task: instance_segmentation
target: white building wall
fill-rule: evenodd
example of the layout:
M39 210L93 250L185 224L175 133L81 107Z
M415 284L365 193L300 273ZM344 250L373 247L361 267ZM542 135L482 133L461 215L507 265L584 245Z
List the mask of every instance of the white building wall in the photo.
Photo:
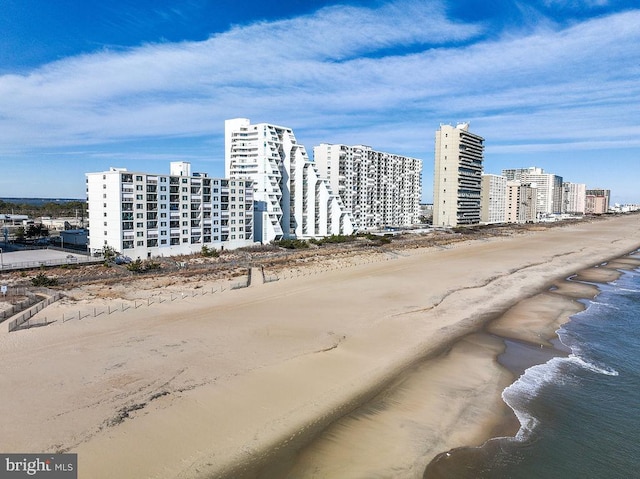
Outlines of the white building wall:
M585 214L586 184L582 184L566 182L563 185L564 198L563 196L563 213L576 214Z
M341 199L347 210L352 216L355 226L359 230L379 229L386 226L408 226L418 223L421 193L422 160L373 150L371 147L363 145L354 146L322 144L314 147L314 160L320 174L328 178L334 191L338 191Z
M109 172L87 173L87 198L89 206L89 248L92 253L99 253L106 245L127 256L145 258L156 256L169 256L199 252L203 245L217 249L226 248L231 249L252 244L253 208L252 183L245 187L246 180L210 178L204 174L190 174L190 164L176 161L171 166L172 175L160 175L141 172L130 172L123 168L112 168ZM230 194L229 181L234 184L230 191L249 190L249 195Z
M314 163L310 161L304 147L297 142L290 128L263 123L252 125L249 119L239 118L225 121L225 169L227 175L250 178L254 183L254 199L256 206L257 224L262 227L256 233L256 241L267 242L284 238L313 238L326 236L330 230L336 234L352 234L354 230L350 219L344 215L344 206L339 197L332 192L330 182L319 175ZM338 215L328 214L337 206L343 214Z
M481 222L489 224L496 223L501 223L506 221L506 198L507 178L503 176L488 174L482 174L482 195L481 218Z

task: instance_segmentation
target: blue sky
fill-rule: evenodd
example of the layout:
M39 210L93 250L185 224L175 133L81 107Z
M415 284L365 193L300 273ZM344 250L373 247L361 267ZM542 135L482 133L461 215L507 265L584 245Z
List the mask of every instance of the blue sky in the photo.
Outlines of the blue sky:
M375 149L424 159L423 200L432 201L434 133L441 123L470 122L472 131L485 137L485 172L498 173L504 168L539 166L570 181L611 189L613 202L640 202L640 8L636 0L465 0L419 1L243 0L110 0L0 0L0 196L84 197L84 173L116 167L167 174L170 161L191 161L193 170L216 176L224 175L223 132L226 118L243 117L290 127L309 153L320 142L370 145Z

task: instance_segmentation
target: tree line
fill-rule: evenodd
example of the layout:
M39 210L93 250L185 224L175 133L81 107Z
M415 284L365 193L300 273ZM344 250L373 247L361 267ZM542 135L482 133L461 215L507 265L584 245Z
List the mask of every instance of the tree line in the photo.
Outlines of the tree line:
M7 214L26 215L32 218L47 216L54 218L57 217L67 217L84 216L86 208L86 202L79 200L75 201L61 202L51 201L41 204L32 204L16 202L11 202L4 200L0 200L0 213Z

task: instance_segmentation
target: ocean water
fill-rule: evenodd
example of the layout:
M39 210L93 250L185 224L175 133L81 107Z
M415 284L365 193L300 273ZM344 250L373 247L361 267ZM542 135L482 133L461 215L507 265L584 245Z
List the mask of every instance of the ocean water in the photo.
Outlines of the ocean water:
M515 438L494 439L482 448L452 454L456 466L442 471L436 477L508 479L624 479L640 477L640 270L624 273L615 283L599 285L601 292L593 301L585 301L586 310L574 316L557 332L561 341L567 348L568 355L551 358L547 362L528 368L518 380L504 391L503 397L519 418L521 427ZM428 468L425 477L430 477Z

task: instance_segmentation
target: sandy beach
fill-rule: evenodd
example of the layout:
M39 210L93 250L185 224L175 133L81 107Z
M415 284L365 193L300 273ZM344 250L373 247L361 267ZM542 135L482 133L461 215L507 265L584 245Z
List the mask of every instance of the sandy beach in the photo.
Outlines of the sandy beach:
M514 434L519 426L499 395L515 376L495 359L505 348L502 337L549 349L557 326L582 307L575 299L594 296L596 288L576 281L613 281L619 268L636 268L640 261L625 254L640 248L640 216L632 215L576 224L512 237L499 237L418 250L336 269L309 266L309 273L237 290L190 296L77 320L59 321L45 327L0 334L1 452L78 452L80 478L358 478L420 478L434 456L454 448L479 445L497 434ZM38 314L60 317L93 305L77 299L60 301Z

